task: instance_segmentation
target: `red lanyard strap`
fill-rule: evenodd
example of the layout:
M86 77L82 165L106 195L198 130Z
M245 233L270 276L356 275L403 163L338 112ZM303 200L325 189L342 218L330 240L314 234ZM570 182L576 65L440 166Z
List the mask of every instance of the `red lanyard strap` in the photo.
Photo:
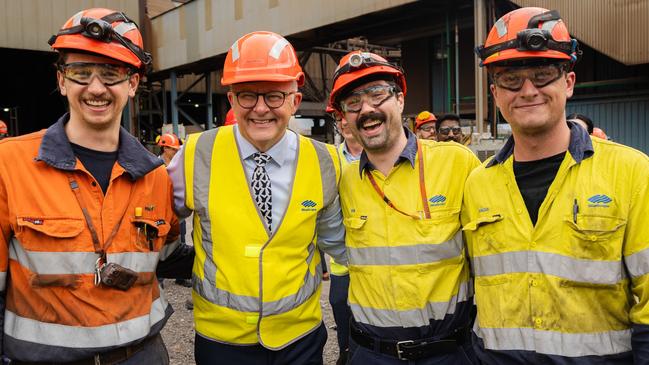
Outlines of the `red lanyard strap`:
M417 149L419 169L418 168L419 176L419 181L420 191L425 217L426 219L430 219L430 211L428 205L427 195L425 187L425 181L423 157L421 145L418 141L417 145ZM389 207L402 214L417 220L422 219L421 215L406 212L400 209L391 201L379 187L370 171L366 169L365 173L372 185L374 189L381 198Z
M128 208L135 185L135 183L132 184L130 192L124 208L109 236L102 246L99 240L97 232L95 228L88 210L83 202L79 188L79 185L70 172L68 176L71 188L82 211L92 238L94 248L96 253L100 255L105 262L105 253L118 231L124 216Z

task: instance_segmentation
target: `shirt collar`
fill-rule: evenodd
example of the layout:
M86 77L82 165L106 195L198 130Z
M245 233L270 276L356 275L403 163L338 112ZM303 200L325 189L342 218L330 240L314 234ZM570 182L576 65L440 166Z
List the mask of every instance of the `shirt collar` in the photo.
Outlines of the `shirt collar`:
M360 154L358 157L353 155L348 149L347 145L345 141L344 140L341 144L341 151L348 162L352 162L360 159Z
M74 171L77 160L64 129L65 124L69 121L69 113L66 113L54 124L47 129L42 139L39 149L37 160L42 161L55 168L68 171ZM140 142L123 128L120 127L118 154L117 162L130 174L132 179L136 180L161 165L163 165L163 161L144 148Z
M403 161L409 161L413 169L415 166L415 162L417 150L417 139L414 133L412 133L409 129L404 127L404 131L406 135L407 139L406 145L397 159L395 163L395 166ZM360 158L359 167L359 171L362 177L364 170L368 168L368 172L376 168L373 165L369 160L365 151L363 150Z
M280 140L267 151L266 152L277 165L282 166L291 150L297 145L295 133L287 129L285 133ZM250 143L247 139L243 137L238 129L238 125L235 125L235 137L238 143L242 159L249 159L256 153L260 151Z
M568 148L568 151L577 164L585 159L591 157L594 153L591 139L586 130L575 125L575 123L568 121L568 126L570 130L570 140ZM512 134L508 139L503 147L485 167L488 168L498 164L502 164L513 154L515 142Z

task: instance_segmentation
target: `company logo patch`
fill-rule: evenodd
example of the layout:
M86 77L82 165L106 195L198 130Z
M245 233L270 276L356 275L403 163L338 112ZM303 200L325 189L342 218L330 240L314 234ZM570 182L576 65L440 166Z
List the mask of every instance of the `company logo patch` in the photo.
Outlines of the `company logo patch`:
M612 198L611 198L604 194L598 194L591 196L588 200L589 203L589 207L609 207L610 203L612 202Z
M489 208L487 207L483 207L478 209L479 213L483 213L489 211Z
M315 207L317 206L317 203L311 200L306 200L301 203L302 207L302 211L316 211Z
M429 200L431 206L438 206L445 205L446 201L446 197L443 195L436 195L432 197Z

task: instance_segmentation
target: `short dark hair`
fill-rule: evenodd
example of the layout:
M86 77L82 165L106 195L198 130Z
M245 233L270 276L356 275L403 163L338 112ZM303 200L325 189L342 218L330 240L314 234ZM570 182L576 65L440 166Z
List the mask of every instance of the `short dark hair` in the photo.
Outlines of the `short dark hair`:
M588 133L591 134L593 133L594 125L593 121L588 117L582 114L577 113L573 113L567 116L567 120L576 119L577 119L581 120L586 123Z
M459 125L461 120L459 116L455 114L450 113L448 114L442 115L442 116L438 118L435 124L436 132L439 133L440 127L443 121L450 120L457 121Z

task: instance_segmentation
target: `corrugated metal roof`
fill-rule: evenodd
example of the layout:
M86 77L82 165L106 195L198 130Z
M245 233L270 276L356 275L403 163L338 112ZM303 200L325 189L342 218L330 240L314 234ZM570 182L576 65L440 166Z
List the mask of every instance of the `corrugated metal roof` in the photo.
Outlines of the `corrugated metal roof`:
M558 10L573 36L600 52L626 65L633 65L649 63L649 0L590 0L586 1L546 0L512 0L512 2L522 7L532 6Z

